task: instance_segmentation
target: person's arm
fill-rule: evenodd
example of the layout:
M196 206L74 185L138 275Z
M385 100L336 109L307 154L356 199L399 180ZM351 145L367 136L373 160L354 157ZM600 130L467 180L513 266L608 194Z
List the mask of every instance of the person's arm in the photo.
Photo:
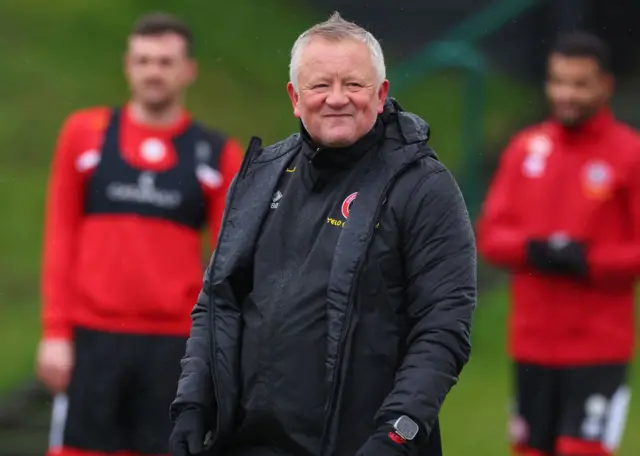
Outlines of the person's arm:
M211 416L213 412L211 408L215 406L215 401L210 359L211 355L211 317L209 313L211 287L210 278L210 268L213 263L214 252L208 267L204 273L203 286L191 315L192 321L191 331L186 346L185 355L181 362L182 372L178 384L176 397L170 408L171 418L174 422L185 409L194 408L203 411L204 416Z
M226 197L233 179L238 172L242 163L244 151L239 142L234 139L228 139L224 145L219 158L218 170L222 178L222 186L211 191L211 195L208 199L207 210L207 217L211 249L214 250L217 242L225 206Z
M204 274L203 286L191 315L192 319L192 326L190 336L187 341L185 355L181 361L182 371L178 382L176 397L169 407L170 420L174 424L169 440L169 453L173 455L190 455L199 454L204 451L208 433L213 431L215 418L217 412L211 362L212 353L211 340L212 336L210 307L211 286L210 273L215 253L211 257L209 265Z
M511 269L518 269L526 266L526 252L527 238L520 225L518 218L518 202L514 192L513 181L520 176L520 165L516 160L518 153L518 140L513 140L501 156L499 167L490 186L477 223L477 240L479 253L489 262L496 266Z
M76 247L78 229L82 216L84 180L77 167L74 144L81 119L76 115L72 115L65 122L58 137L51 168L47 191L46 200L41 291L43 299L42 317L43 329L43 340L68 340L72 338L70 321L71 305L73 301L72 280L71 276Z
M407 316L410 324L406 354L397 371L394 387L383 403L376 416L376 423L381 427L389 420L405 414L419 424L423 436L428 435L435 423L444 400L470 356L470 334L477 293L476 274L477 263L475 241L471 223L462 195L451 174L438 164L415 188L403 213L401 231L406 277Z
M640 275L640 159L640 148L639 146L636 157L627 169L629 173L627 180L626 205L629 226L627 228L631 235L631 239L620 242L604 242L591 247L587 245L587 271L589 278L595 281L621 281L625 282L632 281Z
M79 116L73 114L64 124L58 137L51 168L46 198L46 204L41 289L43 301L41 314L43 331L36 358L36 372L39 379L53 394L65 391L69 383L74 364L73 338L71 324L72 305L74 301L72 271L76 248L77 232L82 214L83 179L76 165L75 144L79 130Z
M202 425L210 430L213 424L205 418L215 415L212 408L216 407L211 366L211 343L212 334L210 309L212 296L211 271L216 253L215 249L203 277L203 286L191 313L192 325L184 356L181 362L182 370L178 383L176 397L170 407L170 416L172 421L176 422L181 414L188 410L195 410L204 421ZM236 180L232 177L226 197L224 207L225 212ZM218 285L233 295L231 282L227 281Z

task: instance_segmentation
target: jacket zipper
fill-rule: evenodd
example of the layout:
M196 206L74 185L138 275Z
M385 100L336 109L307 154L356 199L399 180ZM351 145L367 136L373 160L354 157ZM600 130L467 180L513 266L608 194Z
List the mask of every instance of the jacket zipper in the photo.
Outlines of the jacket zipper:
M350 286L346 315L345 316L345 324L342 330L336 357L336 366L331 384L331 392L328 401L329 406L325 426L325 431L322 446L322 455L330 456L326 454L327 449L326 446L331 424L331 419L335 409L334 398L337 392L344 348L347 334L351 326L352 315L354 306L352 299L355 285L359 277L366 258L366 251L358 266L354 278ZM412 160L395 173L394 177L389 181L382 192L382 196L378 202L374 216L374 220L378 219L382 207L387 200L386 196L391 186L395 181L397 176L401 174L407 167L415 162ZM375 224L369 228L367 241L369 241L374 234L375 228Z

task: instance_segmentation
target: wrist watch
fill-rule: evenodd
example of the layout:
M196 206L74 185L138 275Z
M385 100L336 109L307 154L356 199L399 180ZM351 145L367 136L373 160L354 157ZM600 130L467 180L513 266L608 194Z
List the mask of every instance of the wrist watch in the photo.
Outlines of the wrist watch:
M418 433L419 427L415 421L408 417L403 415L398 418L387 422L393 427L395 432L406 441L410 441L414 439Z

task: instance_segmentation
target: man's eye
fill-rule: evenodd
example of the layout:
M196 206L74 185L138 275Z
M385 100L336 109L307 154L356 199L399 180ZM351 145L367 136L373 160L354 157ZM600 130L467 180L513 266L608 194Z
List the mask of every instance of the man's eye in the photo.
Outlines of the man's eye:
M349 87L354 87L359 88L363 87L362 84L354 82L351 82L346 85Z

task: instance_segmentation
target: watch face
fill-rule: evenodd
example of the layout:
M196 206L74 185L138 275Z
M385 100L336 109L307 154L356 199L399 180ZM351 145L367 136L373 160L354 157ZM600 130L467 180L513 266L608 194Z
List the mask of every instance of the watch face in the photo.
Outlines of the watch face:
M402 416L397 420L396 425L396 431L406 440L413 440L417 434L419 429L417 424L412 420L406 416Z

